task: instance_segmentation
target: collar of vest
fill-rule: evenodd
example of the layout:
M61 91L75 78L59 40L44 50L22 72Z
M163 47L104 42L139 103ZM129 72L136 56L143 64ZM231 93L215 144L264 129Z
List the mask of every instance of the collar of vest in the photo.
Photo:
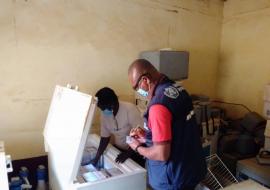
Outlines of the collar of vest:
M154 96L158 94L155 94L160 90L161 90L165 87L163 86L167 86L175 83L175 82L168 78L166 75L162 74L162 76L155 87L153 91L153 94L151 99L149 103L145 113L144 112L144 117L147 121L148 119L149 109L153 104L153 99L156 97Z
M153 91L151 100L153 97L154 96L155 96L158 86L159 88L162 84L171 83L175 83L175 82L168 78L166 75L162 74L161 75L161 76L154 88Z

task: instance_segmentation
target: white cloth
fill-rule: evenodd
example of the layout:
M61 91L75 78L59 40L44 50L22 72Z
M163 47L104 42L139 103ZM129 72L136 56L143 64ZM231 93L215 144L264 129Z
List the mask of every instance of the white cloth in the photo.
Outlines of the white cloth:
M126 136L128 136L131 129L134 127L139 126L137 125L143 126L143 119L141 116L139 111L135 105L130 103L126 102L119 101L119 108L117 113L116 116L107 116L101 113L101 137L110 137L112 134L114 137L114 141L113 143L120 148L124 149L128 149L128 145L126 142Z

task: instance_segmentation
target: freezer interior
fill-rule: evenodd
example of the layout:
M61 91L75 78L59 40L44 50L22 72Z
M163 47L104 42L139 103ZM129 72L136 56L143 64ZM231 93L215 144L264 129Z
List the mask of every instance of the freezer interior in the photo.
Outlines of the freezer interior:
M98 135L92 134L88 136L87 142L85 147L81 165L77 174L77 180L80 184L85 183L95 183L107 179L111 179L125 177L129 174L133 174L135 172L142 172L145 170L142 168L131 159L127 159L123 164L119 164L114 161L116 157L120 152L116 148L111 145L108 146L104 153L101 157L96 167L89 162L94 158L97 151L100 138Z

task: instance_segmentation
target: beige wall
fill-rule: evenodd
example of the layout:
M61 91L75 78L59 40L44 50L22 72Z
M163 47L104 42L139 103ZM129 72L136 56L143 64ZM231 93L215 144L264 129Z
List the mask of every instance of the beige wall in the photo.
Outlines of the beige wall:
M5 141L7 153L11 154L14 159L20 159L44 154L42 131L46 118L50 100L55 84L64 85L68 83L78 84L83 92L94 94L100 87L107 86L113 87L122 99L133 100L133 93L127 81L127 69L129 65L137 56L140 51L151 50L168 47L178 50L185 50L190 51L190 76L185 85L193 93L203 93L212 97L215 96L216 75L221 31L223 2L216 0L161 0L157 1L147 0L99 0L94 1L74 0L38 0L34 1L26 0L8 1L2 0L0 8L0 75L1 79L0 86L0 139ZM97 127L94 131L98 131Z
M270 37L270 0L227 0L224 5L224 16L222 32L220 62L218 75L217 96L222 100L245 104L252 110L262 114L263 107L263 92L265 84L270 83L270 55L269 51ZM244 108L230 106L230 115L236 117L242 116L246 112Z

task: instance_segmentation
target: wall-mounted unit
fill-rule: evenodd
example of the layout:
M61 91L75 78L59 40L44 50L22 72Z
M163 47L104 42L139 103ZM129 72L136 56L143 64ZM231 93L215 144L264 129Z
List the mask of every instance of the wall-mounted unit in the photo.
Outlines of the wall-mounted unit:
M141 52L139 57L143 59L145 59L149 61L155 66L157 70L166 75L171 79L174 80L181 80L186 79L188 78L189 60L189 52L185 51L167 51L162 50L160 51L147 51Z

